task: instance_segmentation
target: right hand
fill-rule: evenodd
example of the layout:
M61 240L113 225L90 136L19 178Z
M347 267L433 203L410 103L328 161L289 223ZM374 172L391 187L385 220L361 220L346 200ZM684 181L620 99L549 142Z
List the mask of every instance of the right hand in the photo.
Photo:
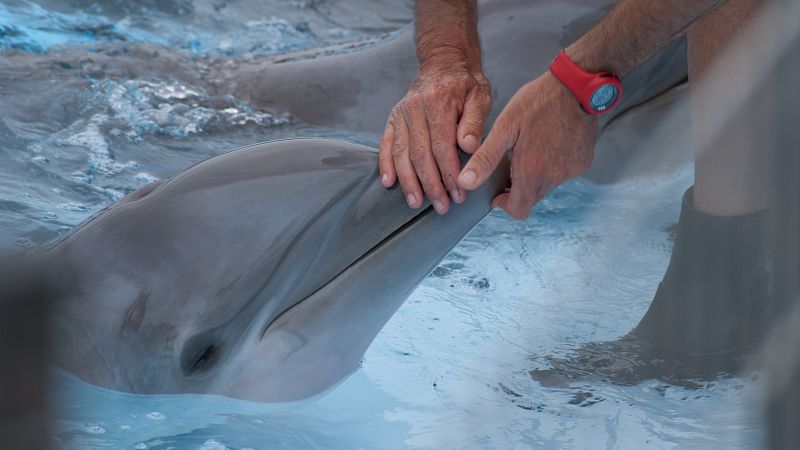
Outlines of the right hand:
M491 108L491 86L480 69L470 70L463 66L443 64L435 67L423 67L405 96L391 111L380 145L379 165L383 187L391 187L398 179L409 207L420 208L426 195L438 214L445 214L451 205L448 196L457 203L464 202L467 193L459 187L457 179L461 169L456 144L470 154L478 149L483 132L485 119Z

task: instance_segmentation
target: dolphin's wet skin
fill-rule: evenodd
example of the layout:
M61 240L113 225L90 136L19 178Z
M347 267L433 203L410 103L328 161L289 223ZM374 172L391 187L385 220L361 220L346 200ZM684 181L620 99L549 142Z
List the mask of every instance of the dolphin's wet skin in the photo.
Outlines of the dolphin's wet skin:
M65 258L66 300L53 326L59 342L53 386L56 444L58 448L562 448L611 447L739 448L757 445L761 429L753 405L760 386L759 374L655 380L647 366L633 383L623 384L584 373L586 366L566 367L572 355L627 334L644 314L667 264L682 191L691 183L691 167L681 163L642 177L597 176L619 182L598 186L578 179L558 189L538 205L530 219L517 223L494 211L457 242L485 212L481 202L468 203L441 221L428 210L406 210L399 191L383 191L374 182L374 154L354 141L374 148L377 136L368 131L346 131L337 110L320 108L301 118L268 102L270 96L247 84L258 80L260 57L359 38L378 38L404 24L402 7L380 18L332 2L259 2L194 2L194 12L181 9L191 2L155 2L135 11L121 2L96 2L102 11L80 11L64 2L39 2L47 13L18 24L0 40L7 53L0 65L3 86L0 128L0 248L29 250L61 238L50 251ZM603 7L580 1L565 5L577 16L565 29L536 37L552 47L576 32ZM206 174L202 164L179 174L194 163L255 142L311 137L333 138L337 141L287 141L252 147L210 161L235 161L235 175L222 163ZM9 2L0 14L15 20L27 14L26 2ZM215 7L229 12L216 25L201 18ZM117 201L123 202L76 231L76 225ZM546 17L556 16L562 2L543 2ZM178 174L173 181L133 194L135 189ZM247 27L246 39L224 41L239 26ZM258 150L267 148L269 171L258 165ZM247 75L237 87L226 76L238 70ZM171 49L155 38L168 26ZM501 8L492 5L486 11L508 21ZM313 54L296 56L306 65L319 59ZM651 79L652 86L669 87L673 81ZM46 45L66 45L65 49L45 53ZM244 19L241 10L265 17Z

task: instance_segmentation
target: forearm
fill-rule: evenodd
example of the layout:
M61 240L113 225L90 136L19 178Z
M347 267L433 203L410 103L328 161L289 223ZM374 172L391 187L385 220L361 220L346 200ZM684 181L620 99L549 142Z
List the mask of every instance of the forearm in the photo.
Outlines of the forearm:
M417 0L415 11L415 35L417 47L417 53L422 70L430 65L451 64L462 65L472 71L479 71L481 66L480 49L477 26L477 7L476 0Z
M694 23L728 0L620 0L613 10L596 26L566 50L567 54L579 65L590 72L610 71L621 77L627 74L685 32Z

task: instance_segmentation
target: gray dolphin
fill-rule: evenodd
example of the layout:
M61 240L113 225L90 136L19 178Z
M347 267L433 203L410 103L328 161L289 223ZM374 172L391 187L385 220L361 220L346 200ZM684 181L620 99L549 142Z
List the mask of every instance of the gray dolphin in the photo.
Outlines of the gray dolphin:
M488 185L443 217L426 207L415 211L406 207L401 191L381 188L376 167L377 153L371 148L333 140L297 139L254 145L202 161L164 182L145 186L105 209L39 254L56 259L64 266L61 289L66 292L54 308L54 354L58 365L93 385L133 393L208 393L266 402L299 400L329 389L354 371L377 333L416 286L454 246L490 209L490 199L502 189L508 172L500 169Z
M251 106L277 112L287 112L307 123L342 129L361 131L383 130L390 110L405 93L418 71L413 29L407 28L394 34L391 39L370 40L312 49L250 60L220 60L213 67L214 78L220 80L220 91L246 101ZM555 55L591 28L616 2L612 0L480 0L479 5L479 24L485 73L492 83L493 107L486 128L491 124L519 87L545 72ZM625 95L619 107L605 121L682 82L687 77L686 42L681 39L666 48L623 79Z

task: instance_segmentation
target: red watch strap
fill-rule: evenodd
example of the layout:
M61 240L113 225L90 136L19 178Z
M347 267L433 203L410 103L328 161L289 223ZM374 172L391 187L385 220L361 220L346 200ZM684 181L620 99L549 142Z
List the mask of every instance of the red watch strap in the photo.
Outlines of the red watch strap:
M584 70L572 61L566 54L563 49L556 57L550 67L550 71L580 100L583 95L583 90L584 86L595 78L595 74L592 74Z
M609 72L591 73L584 70L570 59L563 49L553 61L550 67L551 73L566 87L572 92L585 112L594 115L604 114L612 110L618 103L622 94L622 86L619 78ZM595 100L607 100L610 104L594 105Z

